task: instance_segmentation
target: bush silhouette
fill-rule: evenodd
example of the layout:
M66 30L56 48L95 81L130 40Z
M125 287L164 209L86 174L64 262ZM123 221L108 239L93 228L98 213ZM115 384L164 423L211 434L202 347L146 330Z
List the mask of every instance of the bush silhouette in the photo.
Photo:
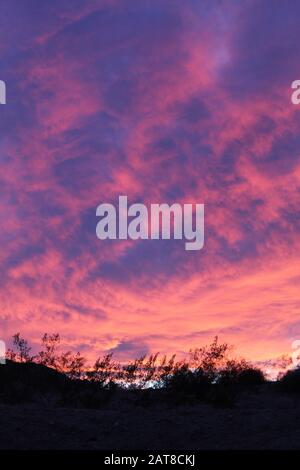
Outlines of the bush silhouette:
M248 367L241 371L238 376L237 379L238 384L249 387L252 386L256 386L265 383L265 378L264 374L260 369Z
M8 349L7 354L7 358L13 361L24 362L32 362L34 357L30 355L31 347L29 347L28 342L28 341L21 337L20 333L16 333L13 337L13 345L16 347L16 351L12 350L13 349Z
M279 382L280 387L283 391L299 393L300 391L300 369L298 368L296 369L287 371L282 377Z
M180 367L176 369L168 379L165 385L166 390L171 393L179 394L187 396L189 395L198 398L203 398L206 394L211 383L209 376L200 368L194 371L190 370L187 364L185 364Z
M253 367L243 360L239 361L234 360L232 361L228 361L225 367L219 371L219 374L217 375L216 382L221 385L221 384L226 385L227 384L249 387L263 384L265 382L265 378L263 372L259 369Z

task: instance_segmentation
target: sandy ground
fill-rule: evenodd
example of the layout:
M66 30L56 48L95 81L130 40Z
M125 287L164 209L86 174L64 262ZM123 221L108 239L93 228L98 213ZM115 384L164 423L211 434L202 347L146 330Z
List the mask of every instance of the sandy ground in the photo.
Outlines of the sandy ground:
M220 449L300 449L300 397L259 392L243 397L234 409L219 409L205 404L172 406L165 404L152 405L145 407L137 405L127 400L114 399L99 410L58 408L40 404L22 405L0 405L0 449L96 449L115 450L129 449L158 450L162 449L185 450Z

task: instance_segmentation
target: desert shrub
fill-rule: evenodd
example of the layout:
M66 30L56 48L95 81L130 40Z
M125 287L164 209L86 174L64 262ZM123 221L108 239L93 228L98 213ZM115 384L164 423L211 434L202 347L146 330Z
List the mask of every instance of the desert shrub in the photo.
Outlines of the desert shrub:
M67 375L71 379L76 380L74 379L79 379L83 376L86 360L78 351L76 354L73 354L69 351L61 354L58 359L58 365L57 370Z
M173 355L168 359L166 355L164 355L157 366L155 379L156 383L156 388L166 388L167 385L170 378L174 372L178 367L178 363L175 362L176 355Z
M144 389L148 387L149 386L153 386L153 384L157 381L158 377L158 364L157 366L158 353L155 354L150 356L144 360L141 368L140 381L140 388Z
M190 354L189 365L192 369L201 369L210 380L213 383L217 378L219 374L220 370L225 368L226 363L228 363L228 358L231 348L227 343L219 344L217 335L211 344L203 347L190 350Z
M159 353L148 355L148 357L144 355L128 364L119 367L119 372L118 377L120 381L125 388L138 390L150 388L160 388L162 383L171 372L173 370L174 356L168 360L165 355L160 362L158 359Z
M39 352L35 358L35 361L48 367L56 370L65 374L72 379L80 379L84 373L84 368L86 363L86 359L78 352L75 354L70 351L62 352L58 351L60 344L60 337L58 333L50 334L45 333L42 338L42 345L43 349Z
M239 391L244 388L248 388L263 383L265 379L262 371L252 367L249 363L242 359L235 359L230 357L231 348L225 343L219 345L217 336L210 345L190 351L190 361L182 363L175 363L164 385L166 390L173 394L181 395L182 399L190 397L194 397L211 403L216 406L234 406Z
M146 388L150 385L153 386L154 381L158 381L158 369L157 360L158 354L148 356L144 355L120 367L118 375L118 378L123 387L129 389L142 389Z
M60 338L59 334L49 334L45 333L42 338L42 344L43 350L39 352L35 359L41 364L59 370L59 357L57 353L57 349L60 343Z
M209 398L209 402L218 407L234 407L240 391L258 386L265 382L265 378L263 372L259 369L253 367L244 360L230 359L226 361L224 368L219 371L210 391Z
M281 389L288 392L292 392L299 393L300 391L300 369L298 368L296 369L287 371L281 378L279 382L279 385Z
M265 378L263 373L260 369L253 367L243 359L241 360L232 359L227 361L224 368L219 371L216 381L218 384L222 384L237 385L247 387L259 385L265 382Z
M210 377L200 368L194 371L190 370L188 364L185 363L175 369L173 373L169 376L165 384L165 390L171 395L175 396L175 398L183 400L192 398L199 399L203 399L206 395L211 384Z
M30 355L31 347L29 347L28 342L28 341L21 337L20 333L16 333L13 337L13 345L15 346L16 350L16 351L12 349L8 349L6 356L8 360L16 361L21 362L31 362L34 358L35 357Z
M247 387L255 386L263 384L266 380L263 372L260 369L248 367L242 370L241 370L238 376L238 384Z
M116 362L112 360L112 353L106 355L102 358L99 357L96 361L92 369L86 372L86 378L92 382L97 382L99 386L104 387L113 388L116 380L119 377L120 365Z
M162 388L166 389L169 393L181 394L183 396L193 396L199 398L204 398L211 384L216 381L221 368L226 361L230 347L225 343L219 344L216 336L210 345L190 350L188 361L175 362L175 356L172 356L172 359L168 366L161 367L162 371L160 377L160 381Z

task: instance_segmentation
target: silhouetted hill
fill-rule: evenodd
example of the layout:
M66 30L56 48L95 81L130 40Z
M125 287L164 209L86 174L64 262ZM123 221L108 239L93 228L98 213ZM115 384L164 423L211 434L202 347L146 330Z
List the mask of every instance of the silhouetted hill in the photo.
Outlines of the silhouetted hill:
M9 382L22 381L23 384L31 385L40 390L50 387L56 388L61 386L70 381L64 374L43 365L31 362L25 363L14 362L7 359L5 366L0 367L0 388L3 382Z
M21 449L170 449L178 450L199 449L256 449L297 449L300 445L300 430L298 433L298 424L300 417L300 394L284 391L281 384L264 382L250 387L238 387L239 393L234 393L234 399L227 400L227 395L232 392L232 388L227 388L227 377L221 388L212 388L209 393L223 394L221 401L207 401L195 393L193 389L182 387L182 375L176 383L178 389L164 390L147 389L137 390L103 388L101 384L84 380L71 380L63 374L38 364L30 363L15 363L8 360L6 365L0 366L0 448ZM300 376L297 372L293 381Z
M56 394L61 393L70 386L70 380L63 374L42 365L34 363L20 363L7 360L5 365L0 366L0 401L6 403L21 403L29 401L34 401L43 395Z
M64 374L40 364L34 363L20 363L7 360L6 365L0 366L0 403L9 404L38 403L46 403L57 406L77 407L88 408L97 408L103 405L111 395L112 390L108 389L103 389L98 383L94 383L86 380L71 380Z

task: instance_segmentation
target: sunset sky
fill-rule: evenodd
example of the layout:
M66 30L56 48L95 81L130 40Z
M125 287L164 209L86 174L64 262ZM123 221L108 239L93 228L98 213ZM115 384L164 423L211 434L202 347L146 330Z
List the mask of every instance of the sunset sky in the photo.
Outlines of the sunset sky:
M7 84L7 105L0 105L0 271L0 337L6 340L18 331L36 346L44 332L59 332L66 347L80 351L92 360L100 353L113 352L121 361L148 352L182 353L211 341L216 336L235 345L238 352L250 359L263 361L291 351L291 343L300 336L300 107L291 103L291 82L300 78L299 1L255 0L71 0L0 0L0 78ZM127 195L130 203L205 203L205 245L201 251L185 251L184 240L101 241L96 238L96 207L103 202L116 204L119 195Z

